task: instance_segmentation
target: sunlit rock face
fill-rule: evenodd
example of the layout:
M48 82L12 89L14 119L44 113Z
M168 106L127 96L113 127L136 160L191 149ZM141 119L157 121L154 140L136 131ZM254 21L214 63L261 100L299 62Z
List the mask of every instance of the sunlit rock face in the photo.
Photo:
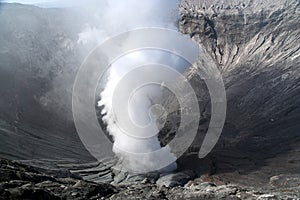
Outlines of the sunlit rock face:
M235 168L248 173L259 169L263 170L276 164L276 171L291 173L299 172L300 162L295 158L299 157L300 129L299 121L300 117L299 111L300 99L300 46L298 41L300 36L299 21L300 12L299 1L220 1L208 0L201 1L183 0L180 6L180 15L179 27L181 32L187 34L201 46L203 53L211 56L222 73L226 89L228 105L226 122L222 137L215 150L208 157L213 163L211 168L212 172L231 171ZM196 76L194 72L190 72L189 77L199 94L205 94L205 84ZM210 114L210 104L201 103L204 105L203 117L209 120ZM207 125L205 123L199 127L199 135L202 135ZM202 102L209 102L208 94L202 96ZM196 149L202 143L194 145Z

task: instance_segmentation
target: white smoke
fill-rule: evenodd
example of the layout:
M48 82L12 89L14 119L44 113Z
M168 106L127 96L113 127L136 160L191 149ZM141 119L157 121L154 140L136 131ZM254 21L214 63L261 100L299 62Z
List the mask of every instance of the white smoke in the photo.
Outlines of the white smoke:
M107 124L108 131L114 137L114 151L122 160L124 165L128 168L135 171L147 171L156 168L161 161L157 158L147 153L155 151L161 148L158 138L155 134L159 132L162 124L157 123L151 130L154 136L146 139L144 138L150 133L143 132L139 132L138 129L129 135L134 135L138 137L129 136L123 128L118 126L118 119L122 116L117 116L113 110L113 104L114 93L118 84L124 76L128 73L142 65L149 62L166 63L166 59L168 61L169 65L186 67L183 63L181 65L179 58L162 52L151 50L147 50L145 51L139 51L131 53L126 56L122 57L114 63L109 70L109 77L104 90L101 94L101 101L98 102L98 106L103 107L102 114L104 115L103 119ZM155 112L155 105L153 108L153 101L163 102L161 98L163 93L162 88L156 85L148 85L141 88L140 90L133 92L133 96L128 100L128 111L131 119L137 126L145 126L151 122L155 123L160 119L166 117L163 112ZM170 171L176 169L176 163L174 163L161 170L164 171ZM176 158L171 152L169 147L167 145L166 150L170 153L166 154L170 158L162 158L165 159L172 159L176 160ZM142 160L137 160L134 155L137 153L146 153ZM152 71L145 71L136 78L143 79L143 76L148 76L146 75ZM128 82L127 81L128 87L137 80L133 79ZM121 99L118 101L127 101L126 99ZM124 152L131 152L128 154L124 154Z
M157 135L146 139L137 138L130 136L122 128L118 126L118 118L113 111L113 99L115 90L118 84L125 75L139 66L148 63L161 63L168 59L168 64L178 66L179 58L159 52L144 51L146 52L134 52L122 57L112 64L108 72L108 79L104 89L100 95L101 101L98 102L98 106L103 108L102 112L104 121L107 125L107 129L114 140L113 150L123 163L126 168L136 171L147 171L147 168L152 169L160 162L159 159L152 156L147 156L147 153L155 151L161 148ZM178 2L173 0L167 0L163 1L159 0L110 0L108 1L101 1L100 5L94 4L90 7L85 7L83 12L87 9L92 15L93 21L100 22L92 25L87 23L85 28L79 33L78 44L85 45L93 45L95 46L111 36L115 35L122 32L142 27L158 27L176 29L177 11ZM152 102L152 98L161 98L162 94L162 89L156 86L149 86L138 92L137 91L128 103L128 111L132 121L141 126L146 125L151 121L155 122L160 118L162 113L155 113L151 112ZM146 153L142 160L138 160L133 156L123 152L138 153ZM176 169L176 162L161 170L170 171ZM168 147L165 147L168 152L166 155L173 159L176 159ZM153 128L153 134L157 133L161 127L159 125ZM146 133L130 133L143 137Z
M132 29L148 27L160 27L164 28L177 29L178 12L177 10L179 2L176 0L142 0L144 1L138 0L103 0L99 1L86 1L81 9L82 17L88 15L86 26L79 35L78 43L88 44L89 43L99 43L112 36Z

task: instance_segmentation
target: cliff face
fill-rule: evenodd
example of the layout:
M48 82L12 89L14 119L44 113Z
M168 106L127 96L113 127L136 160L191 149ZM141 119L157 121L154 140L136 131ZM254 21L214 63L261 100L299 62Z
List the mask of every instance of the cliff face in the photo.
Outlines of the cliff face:
M299 63L300 57L299 34L299 1L293 1L279 2L270 1L269 4L261 4L260 1L242 2L230 1L223 4L212 1L205 1L201 4L193 3L190 1L185 1L181 4L180 13L181 11L180 29L182 32L188 34L201 45L205 52L212 56L216 64L222 72L226 86L227 96L229 103L229 109L228 117L230 121L234 122L235 126L239 129L261 125L272 119L276 121L280 120L286 116L291 116L299 106L299 98L296 97L299 92Z
M180 6L180 13L179 28L182 33L187 34L198 43L203 53L211 57L222 74L226 90L228 107L225 128L216 148L207 159L212 160L214 172L231 172L237 170L242 174L254 173L253 171L261 170L263 177L268 177L273 173L298 173L300 168L299 155L300 133L300 80L300 46L298 42L300 37L299 21L300 11L300 4L299 0L285 1L261 1L257 0L245 1L227 1L207 0L201 1L183 0ZM191 81L196 88L200 86L205 87L199 77L190 72ZM265 174L270 168L274 168L273 172ZM209 110L209 104L203 107ZM209 120L209 111L205 114ZM210 100L204 98L204 102Z

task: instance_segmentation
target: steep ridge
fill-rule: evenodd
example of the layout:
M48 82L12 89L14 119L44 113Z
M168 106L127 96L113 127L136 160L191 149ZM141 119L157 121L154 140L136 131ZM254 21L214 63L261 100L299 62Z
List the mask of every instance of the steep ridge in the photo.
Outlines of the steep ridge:
M198 43L203 53L211 57L222 74L226 90L228 107L225 128L215 150L205 160L199 161L199 168L205 168L200 163L208 163L210 173L236 173L237 171L251 179L249 173L253 173L253 181L257 183L260 178L267 182L269 177L277 173L299 173L300 165L299 159L300 129L299 121L300 117L300 47L299 43L300 31L299 27L300 5L299 0L285 1L261 1L257 0L241 1L237 0L227 1L203 0L204 1L184 0L180 6L180 14L179 27L181 32L188 35ZM198 95L203 96L203 82L192 70L189 75ZM206 110L206 118L209 119L209 98L204 98L204 110ZM207 124L203 124L199 131L201 135ZM181 163L187 163L190 159L184 158ZM258 178L254 173L261 174ZM197 65L203 65L200 61Z

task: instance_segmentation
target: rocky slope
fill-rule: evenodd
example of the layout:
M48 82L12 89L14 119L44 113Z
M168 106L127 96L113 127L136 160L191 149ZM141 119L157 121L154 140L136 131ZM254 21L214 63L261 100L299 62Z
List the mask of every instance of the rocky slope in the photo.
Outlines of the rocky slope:
M225 184L220 181L213 181L206 178L208 177L201 177L190 181L192 173L187 171L185 172L179 172L171 175L161 176L160 178L146 177L136 175L126 182L124 181L114 186L110 184L102 183L97 183L83 180L79 177L71 173L66 174L62 169L52 172L48 171L46 172L36 168L27 166L23 164L2 159L0 162L0 199L62 199L140 199L170 199L174 200L179 199L257 199L265 200L270 199L296 199L299 194L288 190L283 192L275 191L267 193L264 191L259 191L252 188L247 188L232 184ZM279 179L274 179L274 183Z
M86 160L92 160L77 136L72 117L71 106L71 97L72 87L76 72L81 63L82 55L79 49L80 44L77 44L78 34L84 27L84 19L78 20L72 11L64 12L59 9L44 9L32 6L28 6L17 4L0 4L0 24L1 28L0 33L0 102L0 155L13 159L48 158L56 159L63 158L70 158ZM76 20L78 25L67 26L71 20Z
M207 158L199 162L199 167L195 167L195 161L190 168L203 168L203 163L208 163L210 173L227 174L231 180L246 184L263 185L267 183L270 177L280 174L299 175L300 169L299 155L300 133L299 120L300 96L300 47L298 43L300 34L299 23L300 8L298 0L286 1L261 1L257 0L245 1L221 1L207 0L199 1L185 0L181 2L179 26L181 32L188 34L199 44L203 54L209 55L222 73L228 101L226 124L216 148ZM202 80L191 70L190 75L191 81L202 99L205 112L202 116L209 120L210 116L209 98L205 95L205 86ZM199 136L199 142L205 131L207 124L200 125ZM196 155L181 160L183 164L195 159ZM201 143L194 142L196 150ZM199 62L199 66L204 64Z
M0 174L1 172L0 181L0 199L62 199L98 199L102 197L108 197L117 192L116 188L110 185L104 183L98 184L91 182L84 181L77 177L71 174L67 175L63 173L56 172L55 175L50 175L39 171L33 168L19 163L13 162L6 160L0 160Z

